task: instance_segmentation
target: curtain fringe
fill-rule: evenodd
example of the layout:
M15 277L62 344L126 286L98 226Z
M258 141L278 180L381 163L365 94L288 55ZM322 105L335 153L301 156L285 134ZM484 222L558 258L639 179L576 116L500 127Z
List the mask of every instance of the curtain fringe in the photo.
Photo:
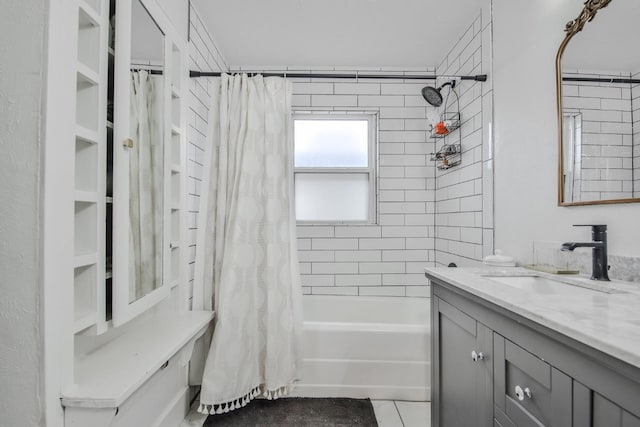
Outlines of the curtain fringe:
M288 395L290 390L288 386L284 386L271 390L267 390L264 385L259 385L244 395L236 399L226 402L218 404L206 404L200 403L197 412L208 415L227 413L236 409L239 409L247 405L249 402L258 397L263 397L269 400L274 400Z

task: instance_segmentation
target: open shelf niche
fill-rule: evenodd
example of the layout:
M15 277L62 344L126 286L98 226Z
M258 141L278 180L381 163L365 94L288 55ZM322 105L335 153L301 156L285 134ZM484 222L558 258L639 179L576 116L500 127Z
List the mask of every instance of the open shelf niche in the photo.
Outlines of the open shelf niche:
M74 195L75 200L74 219L74 283L73 287L74 301L74 334L91 330L99 334L104 328L104 313L100 310L104 303L104 292L99 284L104 282L104 247L105 207L104 190L105 186L106 124L107 58L108 16L108 0L77 0L78 22L78 34L76 68L76 128L74 164Z

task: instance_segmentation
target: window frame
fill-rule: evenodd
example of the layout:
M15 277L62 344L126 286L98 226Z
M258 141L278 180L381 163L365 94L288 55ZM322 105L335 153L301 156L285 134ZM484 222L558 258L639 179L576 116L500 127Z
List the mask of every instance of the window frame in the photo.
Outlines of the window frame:
M368 174L368 217L364 220L300 220L296 219L296 225L373 225L378 223L377 201L378 143L379 116L377 111L293 111L292 118L293 159L294 191L296 175L301 174ZM366 120L368 124L368 167L295 167L295 151L296 147L295 134L295 120L332 120L359 121Z

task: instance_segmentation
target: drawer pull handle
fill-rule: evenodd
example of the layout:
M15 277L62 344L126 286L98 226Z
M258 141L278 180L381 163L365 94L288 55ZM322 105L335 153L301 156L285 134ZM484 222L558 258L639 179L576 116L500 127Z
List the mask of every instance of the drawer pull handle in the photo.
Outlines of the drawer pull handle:
M527 387L523 389L520 385L516 385L515 390L515 394L517 398L519 401L523 401L525 399L525 395L528 399L532 399L532 394L531 390Z
M477 362L484 359L484 354L481 352L476 352L475 350L471 352L471 359L475 362Z

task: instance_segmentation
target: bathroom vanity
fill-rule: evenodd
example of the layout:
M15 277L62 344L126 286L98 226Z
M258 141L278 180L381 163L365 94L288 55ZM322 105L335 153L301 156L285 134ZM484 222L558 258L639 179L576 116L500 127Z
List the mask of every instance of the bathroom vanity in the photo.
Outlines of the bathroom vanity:
M568 279L518 268L482 269L426 268L425 273L431 283L432 309L432 426L607 426L640 426L640 287L624 282L595 282L578 275Z

